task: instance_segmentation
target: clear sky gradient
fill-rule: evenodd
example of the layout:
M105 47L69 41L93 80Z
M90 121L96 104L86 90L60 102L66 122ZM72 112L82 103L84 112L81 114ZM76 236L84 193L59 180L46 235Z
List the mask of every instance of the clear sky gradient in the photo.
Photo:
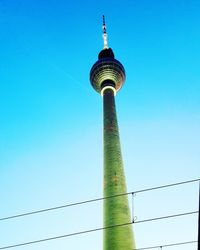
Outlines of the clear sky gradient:
M126 83L116 97L119 124L128 191L136 190L200 177L200 14L200 2L196 0L187 0L149 1L145 0L103 1L26 0L0 0L0 182L0 198L1 202L0 217L56 206L102 196L102 98L91 88L89 80L89 72L103 46L102 37L102 13L106 16L109 46L113 49L116 57L124 65L127 75ZM6 221L0 221L0 247L89 229L102 226L102 203L92 204ZM191 184L186 186L135 196L135 214L139 220L156 216L197 210L197 184ZM195 240L197 236L196 223L197 215L183 218L149 224L139 224L134 227L137 247L166 244L176 242ZM102 231L89 234L22 247L16 249L37 250L55 250L59 249L82 250L102 250ZM188 246L171 249L195 249L194 245Z

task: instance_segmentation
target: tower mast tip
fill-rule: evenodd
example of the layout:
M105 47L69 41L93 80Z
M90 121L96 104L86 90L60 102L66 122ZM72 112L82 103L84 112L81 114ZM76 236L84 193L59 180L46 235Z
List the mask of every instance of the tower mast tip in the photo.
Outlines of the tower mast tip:
M102 25L103 33L103 42L104 44L103 49L108 49L108 43L107 34L105 21L105 17L103 14L103 27Z

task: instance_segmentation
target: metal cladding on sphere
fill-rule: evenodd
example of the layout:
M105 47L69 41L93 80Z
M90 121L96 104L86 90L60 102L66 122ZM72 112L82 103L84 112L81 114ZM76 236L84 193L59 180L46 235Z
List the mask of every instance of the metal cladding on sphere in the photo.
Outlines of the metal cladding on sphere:
M111 48L108 49L103 49L99 54L99 59L93 66L90 72L90 81L93 87L96 91L100 93L103 87L110 86L114 87L117 91L121 88L125 80L125 70L123 66L119 61L114 58L114 54Z

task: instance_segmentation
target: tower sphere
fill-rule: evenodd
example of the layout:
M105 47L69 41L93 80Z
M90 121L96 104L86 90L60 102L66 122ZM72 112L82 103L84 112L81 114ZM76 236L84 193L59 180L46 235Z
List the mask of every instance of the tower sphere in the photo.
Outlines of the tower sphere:
M114 54L111 48L105 48L99 53L98 57L98 61L92 66L90 73L90 81L94 89L99 93L101 93L101 90L105 87L114 87L117 92L122 86L125 80L125 70L123 66L119 61L114 58Z

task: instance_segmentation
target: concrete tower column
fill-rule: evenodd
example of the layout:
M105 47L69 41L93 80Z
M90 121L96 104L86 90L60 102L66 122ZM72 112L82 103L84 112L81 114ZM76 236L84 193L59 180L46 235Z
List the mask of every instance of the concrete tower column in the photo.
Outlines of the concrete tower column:
M119 134L116 111L115 103L114 90L107 88L103 93L104 119L104 197L107 197L125 193L127 192L121 150ZM104 227L108 227L118 225L129 223L131 222L131 218L130 211L128 204L128 199L126 195L109 198L104 200ZM133 250L134 242L133 238L132 225L128 225L124 226L114 227L104 230L104 250Z

